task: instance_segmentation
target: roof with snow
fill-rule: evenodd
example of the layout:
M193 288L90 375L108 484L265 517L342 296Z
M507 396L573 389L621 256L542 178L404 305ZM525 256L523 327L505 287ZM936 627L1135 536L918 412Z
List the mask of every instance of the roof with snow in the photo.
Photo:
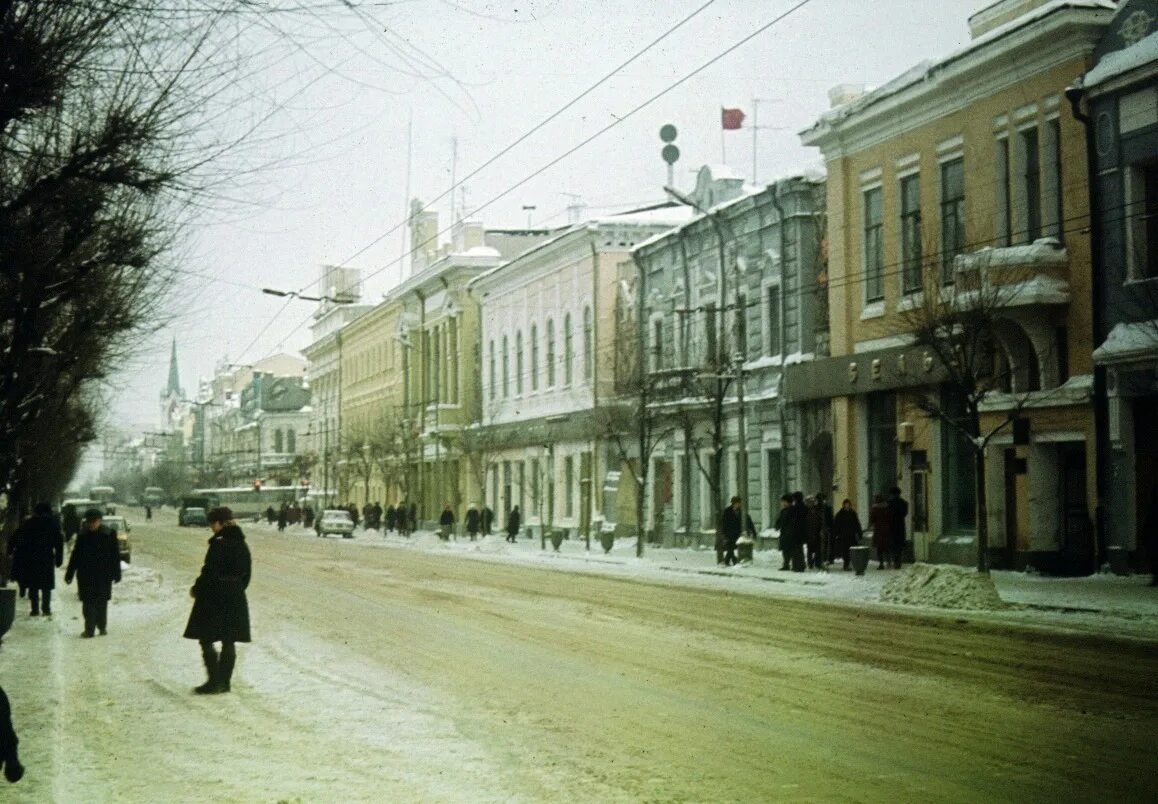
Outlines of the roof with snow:
M1078 81L1079 85L1087 88L1092 88L1144 66L1158 64L1158 29L1141 40L1121 50L1108 53L1088 72Z

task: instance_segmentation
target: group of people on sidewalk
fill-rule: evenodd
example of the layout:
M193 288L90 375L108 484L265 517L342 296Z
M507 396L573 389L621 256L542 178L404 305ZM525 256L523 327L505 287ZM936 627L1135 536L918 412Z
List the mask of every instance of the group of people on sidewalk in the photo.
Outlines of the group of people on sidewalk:
M844 499L840 509L834 514L822 493L806 496L800 491L782 494L780 501L781 509L775 523L783 560L780 570L802 572L807 568L825 569L839 557L844 570L851 570L851 548L860 544L864 531L860 518L849 499ZM888 563L897 568L901 567L905 549L908 506L897 486L889 490L888 499L882 494L877 494L869 516L873 545L877 550L881 570Z
M206 682L194 688L196 694L217 694L229 692L236 659L236 642L250 642L250 624L246 592L251 576L251 556L242 533L228 507L212 508L206 515L212 532L203 566L189 593L194 602L183 636L199 642L208 677ZM76 579L84 623L82 639L108 634L108 607L113 585L122 579L116 532L103 525L103 511L96 508L87 510L64 572L66 585ZM52 592L55 586L55 570L64 564L64 538L61 526L50 505L39 502L30 516L14 531L6 550L10 563L10 577L17 583L21 596L29 596L31 617L51 617ZM25 771L18 758L18 739L13 727L9 699L0 687L0 764L8 781L15 782L23 777Z

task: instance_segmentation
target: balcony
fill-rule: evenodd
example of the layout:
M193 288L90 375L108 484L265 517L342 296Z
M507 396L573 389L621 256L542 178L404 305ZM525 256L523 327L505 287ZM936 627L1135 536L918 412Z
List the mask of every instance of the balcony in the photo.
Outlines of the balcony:
M1007 309L1061 305L1070 303L1068 250L1056 238L1041 238L1028 245L984 249L955 257L954 304L959 307L981 307Z

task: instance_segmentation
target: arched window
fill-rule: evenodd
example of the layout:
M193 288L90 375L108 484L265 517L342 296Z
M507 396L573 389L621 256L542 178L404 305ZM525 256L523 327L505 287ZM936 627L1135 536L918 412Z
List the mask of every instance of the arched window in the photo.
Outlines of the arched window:
M489 398L494 401L496 394L496 367L495 344L493 338L489 343L489 381L488 385L489 391Z
M590 306L585 306L583 314L583 380L588 381L592 380L594 355L593 326L592 315Z
M279 453L283 452L283 433L281 429L276 429L274 433L274 452Z
M524 365L523 338L521 330L516 332L515 357L515 390L517 395L523 394L523 373Z
M502 339L502 394L503 398L509 398L509 370L510 366L509 357L509 345L508 338L505 334Z
M537 326L532 324L530 330L530 371L531 391L538 391L538 384L539 348L537 336Z
M287 431L287 452L292 453L296 453L296 431L291 429Z
M574 353L573 344L572 321L570 314L565 314L564 325L564 384L570 386L573 381L573 363Z
M555 344L553 320L548 319L546 323L546 358L547 380L547 387L554 387L555 383Z

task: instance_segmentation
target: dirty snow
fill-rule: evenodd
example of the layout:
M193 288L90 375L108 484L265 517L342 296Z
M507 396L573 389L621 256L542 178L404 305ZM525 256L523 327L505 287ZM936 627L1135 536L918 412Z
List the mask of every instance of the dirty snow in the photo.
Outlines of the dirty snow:
M881 590L881 600L885 602L930 606L939 608L969 610L998 610L1006 608L991 578L972 569L956 566L918 563L905 569L886 582Z

